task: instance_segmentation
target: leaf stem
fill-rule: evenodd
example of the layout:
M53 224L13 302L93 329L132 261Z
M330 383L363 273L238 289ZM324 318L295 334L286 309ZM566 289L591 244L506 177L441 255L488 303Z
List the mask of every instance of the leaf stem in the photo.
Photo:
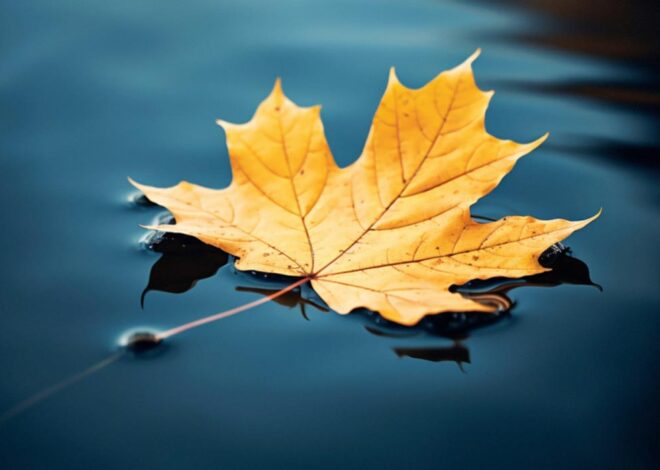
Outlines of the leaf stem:
M165 339L202 325L216 321L255 307L277 298L310 281L312 277L304 277L293 283L274 293L249 303L221 312L178 326L157 334L157 337L160 341Z

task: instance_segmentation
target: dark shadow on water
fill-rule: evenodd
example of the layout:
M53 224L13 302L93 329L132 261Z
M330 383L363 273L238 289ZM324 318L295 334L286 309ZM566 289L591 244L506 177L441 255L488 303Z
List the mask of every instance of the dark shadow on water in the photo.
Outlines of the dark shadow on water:
M511 31L498 35L497 39L527 46L531 45L615 62L633 67L644 75L651 81L659 67L660 51L658 47L660 40L657 33L657 27L660 16L655 0L630 0L623 2L603 2L599 0L582 0L578 2L574 0L478 0L483 6L493 8L500 12L508 10L528 13L532 22L521 32Z
M563 144L550 142L546 144L546 148L565 154L599 160L605 159L615 164L638 167L645 170L660 170L660 161L657 159L660 154L660 145L654 145L639 143L623 142L612 139L592 138L582 138L575 136L571 140L572 144ZM652 175L657 176L657 173L653 172Z
M400 358L405 357L424 360L432 362L454 362L462 369L462 364L466 363L470 364L470 352L468 348L458 341L456 341L450 346L440 347L397 347L393 348L394 353Z
M427 316L418 325L407 327L388 321L376 313L363 309L353 312L348 318L360 321L367 332L375 336L399 341L408 339L427 337L452 340L451 346L445 344L420 347L412 345L392 347L397 356L437 362L452 361L462 368L462 363L470 363L469 349L462 343L473 331L512 319L511 311L516 303L507 295L514 289L521 287L553 287L565 284L594 286L602 290L600 286L592 282L587 264L569 254L571 250L557 243L545 251L538 261L550 271L517 279L499 278L472 281L452 289L476 301L496 308L495 313L449 313ZM182 293L192 288L197 281L214 275L231 258L225 253L186 235L157 233L148 238L147 248L163 254L152 267L148 284L142 296L151 290L173 293ZM239 292L249 292L265 296L271 295L292 282L294 278L279 275L241 272L241 284L234 288ZM297 288L275 299L275 302L290 309L297 309L305 320L310 320L309 307L325 314L331 311L311 289Z
M512 89L538 94L559 95L587 99L649 115L649 118L655 119L657 113L660 109L660 95L654 85L646 81L633 80L627 81L588 81L582 80L560 81L545 83L533 83L525 81L516 81L512 80L500 81L495 80L490 83L494 88L503 90Z
M228 260L228 255L222 251L212 247L192 237L183 235L160 232L155 232L147 242L145 247L162 255L152 266L148 283L142 293L140 301L143 307L146 295L150 291L159 291L173 293L183 293L191 289L199 280L213 276Z
M649 76L654 75L660 65L659 37L657 33L658 20L660 16L655 0L630 0L622 2L609 2L605 4L599 0L489 0L480 2L486 7L500 10L504 7L519 11L528 12L534 21L526 31L521 33L511 32L499 37L520 44L534 45L628 64L646 72Z
M657 129L660 122L660 36L657 31L660 20L660 9L654 0L633 0L622 2L603 2L596 0L491 0L482 2L483 7L504 11L508 10L525 13L529 20L524 31L478 32L480 41L486 43L497 41L525 49L533 47L557 51L606 63L615 70L605 75L576 79L570 75L558 80L532 83L513 79L495 80L489 84L496 89L521 91L536 95L549 95L588 100L613 108L623 109L641 115ZM602 143L588 150L592 153L601 152L607 157L629 166L640 164L645 168L660 169L660 162L657 151L659 142L656 138L650 149L624 148L630 143L612 138L609 147L603 148Z

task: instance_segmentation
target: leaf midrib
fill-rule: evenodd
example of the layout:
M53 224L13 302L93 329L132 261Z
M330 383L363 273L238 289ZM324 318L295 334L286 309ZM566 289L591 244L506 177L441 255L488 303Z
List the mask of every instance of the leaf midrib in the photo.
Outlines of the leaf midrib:
M353 242L338 255L313 274L313 277L319 277L319 274L337 261L362 239L366 234L370 232L373 228L382 218L386 214L396 201L400 199L402 195L415 178L436 144L438 139L442 136L442 132L447 121L450 112L452 111L457 92L463 77L461 74L457 79L455 85L452 90L452 95L446 111L442 119L442 122L437 131L424 156L410 178L403 186L398 195L390 202L373 222ZM398 127L398 118L397 125ZM398 132L397 137L398 140Z

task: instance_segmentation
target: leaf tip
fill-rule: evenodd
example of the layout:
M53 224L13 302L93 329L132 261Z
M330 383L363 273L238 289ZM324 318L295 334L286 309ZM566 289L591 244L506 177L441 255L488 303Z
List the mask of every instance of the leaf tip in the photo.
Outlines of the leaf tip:
M466 65L471 65L480 55L482 51L481 48L477 48L468 58L465 62Z
M238 124L223 120L224 119L216 119L215 123L227 133L228 132L232 129L234 128L238 128L245 125L246 124ZM230 145L230 142L228 140L227 145Z
M129 176L128 175L127 179L129 183L130 184L137 189L143 192L144 192L144 188L145 186L139 183L133 179Z
M400 82L396 74L395 66L391 66L389 70L388 81L388 85L391 84L399 84Z
M549 132L546 132L545 134L531 142L527 144L523 144L525 148L526 146L526 152L524 153L530 152L533 150L537 148L546 141L549 136Z
M316 116L320 116L320 114L322 110L322 106L320 105L314 105L309 108Z
M283 96L282 81L281 77L277 76L279 77L276 77L274 85L271 93L275 96Z
M604 209L600 208L597 212L597 213L590 217L582 220L577 221L573 222L575 227L573 231L579 230L583 228L591 223L600 217Z
M457 71L460 73L466 73L473 74L472 67L472 63L478 58L481 53L481 49L477 48L467 59L452 69L450 71Z

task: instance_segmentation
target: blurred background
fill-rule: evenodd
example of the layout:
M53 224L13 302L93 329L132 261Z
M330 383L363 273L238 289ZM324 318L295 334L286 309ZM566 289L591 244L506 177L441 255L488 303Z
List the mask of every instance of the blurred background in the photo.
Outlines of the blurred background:
M322 104L326 133L337 162L345 166L359 155L391 65L405 84L417 87L483 48L474 70L480 87L497 91L487 115L487 129L497 137L529 141L549 131L549 141L518 164L501 186L472 210L488 218L512 214L584 219L603 207L602 218L566 241L604 291L584 285L516 289L510 295L516 303L511 315L489 326L448 337L426 329L385 335L376 317L365 314L341 316L325 311L311 293L303 317L299 300L275 303L179 336L158 354L141 357L128 356L0 425L0 466L5 469L216 468L554 468L558 467L655 468L658 462L658 307L658 146L658 7L651 1L498 0L465 2L445 0L282 1L28 0L0 4L0 205L5 216L0 233L0 412L56 382L112 354L122 333L137 327L166 328L252 300L276 287L272 281L236 272L222 255L199 246L169 267L169 277L195 272L168 288L153 286L163 250L151 249L149 234L138 226L166 215L135 196L126 176L158 187L184 180L219 188L231 180L223 132L213 122L217 118L244 123L280 76L287 95L301 105Z

